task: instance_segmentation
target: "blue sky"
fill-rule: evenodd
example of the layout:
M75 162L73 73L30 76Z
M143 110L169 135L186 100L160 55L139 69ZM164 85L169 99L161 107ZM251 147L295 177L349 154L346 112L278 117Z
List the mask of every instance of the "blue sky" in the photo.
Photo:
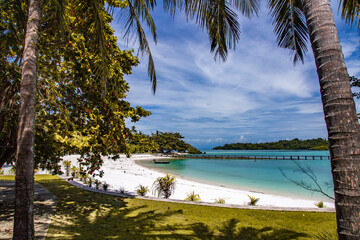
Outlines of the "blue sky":
M289 51L277 47L267 6L262 5L258 17L254 17L250 20L238 15L241 28L241 38L235 49L230 51L226 62L214 61L214 54L210 52L210 46L207 35L194 22L186 22L180 12L173 21L159 6L152 14L157 27L158 41L156 46L151 40L151 50L154 58L158 81L156 96L152 94L151 87L147 74L147 56L140 57L141 64L134 69L132 75L125 77L131 87L127 99L134 106L139 105L152 112L151 116L142 119L135 125L138 130L148 134L157 130L181 133L189 143L201 149L207 149L227 143L244 142L263 142L297 138L304 139L321 137L326 139L327 135L319 91L319 85L313 56L310 44L304 64L293 65ZM349 74L360 77L360 54L359 33L347 26L337 12L337 3L333 1L334 14ZM123 38L123 26L113 23L120 48L137 48L136 42L130 41L125 47ZM152 37L147 32L148 40Z

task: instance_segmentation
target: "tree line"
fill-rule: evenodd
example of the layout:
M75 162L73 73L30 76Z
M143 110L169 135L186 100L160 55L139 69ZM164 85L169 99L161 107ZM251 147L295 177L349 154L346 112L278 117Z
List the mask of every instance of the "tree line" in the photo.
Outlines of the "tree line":
M164 132L156 131L156 133L152 133L151 135L147 135L141 132L137 132L136 130L132 130L132 138L130 142L130 153L143 153L147 152L158 153L169 153L174 152L196 154L202 153L198 149L187 143L183 140L184 138L180 133L174 132L176 133L170 132Z
M258 143L240 143L226 144L222 146L217 146L212 149L214 150L328 150L328 140L320 138L314 139L300 140L297 138L290 140L281 140L276 142Z

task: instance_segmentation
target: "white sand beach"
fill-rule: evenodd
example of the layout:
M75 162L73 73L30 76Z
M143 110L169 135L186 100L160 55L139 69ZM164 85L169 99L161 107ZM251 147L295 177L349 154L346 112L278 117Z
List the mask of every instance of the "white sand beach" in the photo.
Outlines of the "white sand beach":
M266 194L256 192L252 192L229 188L201 183L179 177L177 177L175 192L171 195L170 199L180 200L184 200L189 192L195 191L195 193L200 195L202 202L213 203L218 198L226 198L226 204L248 206L249 199L248 195L261 199L257 203L258 206L269 207L294 208L302 208L317 209L315 200L310 200ZM164 176L166 174L142 167L134 162L139 160L154 159L155 157L149 154L137 154L128 159L124 156L115 161L105 158L102 168L104 175L100 180L109 184L109 190L119 190L123 188L128 193L135 194L137 188L140 184L146 186L151 189L152 185L156 178ZM63 160L71 160L73 165L77 165L76 160L78 156L77 155L65 156ZM334 208L334 202L324 202L324 206L327 208ZM147 196L154 196L151 190ZM157 155L155 159L160 159Z

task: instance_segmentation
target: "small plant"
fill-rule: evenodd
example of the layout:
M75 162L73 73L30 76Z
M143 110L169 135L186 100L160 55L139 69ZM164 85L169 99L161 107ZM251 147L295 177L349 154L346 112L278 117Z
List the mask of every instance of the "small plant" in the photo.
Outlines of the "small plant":
M218 198L213 200L215 200L215 203L220 204L225 204L225 200L227 199L224 198Z
M90 187L92 187L92 185L94 181L94 179L90 177L87 179L87 185Z
M158 177L153 184L153 193L157 193L158 197L163 196L165 197L163 198L169 198L174 191L175 187L176 178L175 177L168 174L164 177Z
M79 168L75 166L71 167L71 174L72 178L76 179L77 177L78 179L79 172Z
M4 170L0 170L0 175L4 175Z
M324 208L325 207L323 201L320 201L316 203L315 206L317 206L319 208Z
M102 182L97 179L95 179L94 184L95 184L95 188L98 189L100 188L102 183L100 183Z
M137 188L136 191L139 196L145 196L148 192L149 191L148 187L144 186L140 184Z
M259 198L256 198L252 196L248 195L248 196L250 200L249 205L255 206L259 200Z
M80 174L80 181L81 181L85 184L87 184L88 178L88 174L84 172L80 172L79 176Z
M125 188L124 187L120 187L119 193L120 192L121 194L125 194Z
M65 169L66 175L66 176L70 176L71 166L71 161L69 160L64 160L63 163Z
M105 182L102 184L102 186L104 191L108 191L107 190L109 186L109 184Z
M195 194L195 192L193 191L189 192L191 193L187 193L187 198L186 196L185 200L190 201L201 201L201 199L199 195L200 194Z

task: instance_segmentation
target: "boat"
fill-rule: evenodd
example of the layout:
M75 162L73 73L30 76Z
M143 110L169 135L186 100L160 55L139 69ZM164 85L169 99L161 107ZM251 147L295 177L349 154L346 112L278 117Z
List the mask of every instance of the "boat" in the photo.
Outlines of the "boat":
M168 164L171 162L167 161L156 161L156 159L155 159L152 161L156 164Z

